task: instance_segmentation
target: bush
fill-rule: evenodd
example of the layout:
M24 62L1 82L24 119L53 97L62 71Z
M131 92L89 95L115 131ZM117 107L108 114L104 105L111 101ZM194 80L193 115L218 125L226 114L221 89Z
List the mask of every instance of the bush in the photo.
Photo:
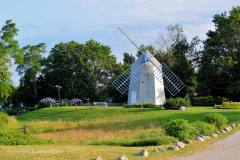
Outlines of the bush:
M214 131L214 127L209 124L205 122L199 121L195 121L197 122L193 122L192 125L193 126L195 135L200 134L205 135L209 135L213 133Z
M165 128L166 134L170 136L172 136L180 140L180 141L186 139L190 139L192 136L193 128L191 124L189 124L187 120L182 119L178 119L172 120L174 119L170 119L170 121L166 123Z
M25 134L19 131L0 131L0 145L24 145L41 144L49 144L54 142L47 140L46 140L36 137Z
M70 106L71 105L71 101L67 99L61 99L60 102L59 106Z
M142 106L145 108L155 107L155 103L151 102L144 102L146 103Z
M217 105L217 109L240 109L240 103L238 102L223 102L223 104L218 106Z
M171 99L167 99L163 106L164 106L165 109L177 109L181 106L189 107L190 105L190 100L182 98L169 98Z
M218 104L222 104L222 103L227 101L227 98L223 97L216 97L210 96L207 96L203 97L195 97L192 99L191 100L192 104L200 105L199 104L202 106L206 106Z
M139 103L141 102L136 102L132 103L132 106L136 108L141 108L143 106Z
M15 117L9 116L7 116L9 115L3 112L0 112L0 121L1 127L0 129L3 130L8 129L12 129L16 128L17 124L17 121Z
M226 125L228 121L226 117L218 113L209 113L211 114L207 114L204 118L203 121L214 125L219 129L221 129Z
M50 97L46 97L46 98L41 99L38 104L39 109L40 108L49 107L53 105L55 105L59 102L55 99Z

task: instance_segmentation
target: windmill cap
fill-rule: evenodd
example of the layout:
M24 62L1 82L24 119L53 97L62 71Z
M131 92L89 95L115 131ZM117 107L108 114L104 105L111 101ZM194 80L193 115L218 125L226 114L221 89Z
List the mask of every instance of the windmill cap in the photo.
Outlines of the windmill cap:
M152 54L147 50L143 52L144 56L145 56L145 60L146 62L150 60L151 60Z

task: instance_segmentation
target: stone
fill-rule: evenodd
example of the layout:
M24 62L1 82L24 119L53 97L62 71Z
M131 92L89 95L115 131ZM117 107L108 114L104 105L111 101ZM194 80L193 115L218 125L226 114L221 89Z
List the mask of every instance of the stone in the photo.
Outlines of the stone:
M215 134L219 134L218 135L222 133L220 131L216 131Z
M143 150L139 152L134 155L138 156L148 157L148 152L145 150Z
M121 156L116 159L117 160L128 160L128 158L124 155Z
M235 128L236 126L233 122L231 125L231 128Z
M214 133L210 136L214 137L218 137L218 135Z
M230 131L230 128L229 127L225 127L224 130L226 131Z
M198 136L205 140L207 140L209 139L205 136L200 134Z
M181 106L177 109L180 110L189 110L189 108L184 106Z
M179 147L177 146L171 146L166 149L168 150L176 150L174 151L179 150Z
M185 147L185 143L181 142L177 142L176 145L177 146L180 148L184 148Z
M165 152L165 150L161 147L155 147L154 150L156 152Z
M192 141L187 139L183 141L183 143L188 144L192 143Z
M102 158L100 157L96 157L92 160L102 160Z
M195 139L197 141L204 141L204 139L198 135L197 135Z
M224 130L219 131L222 133L226 133L226 131Z
M240 124L237 124L236 127L239 127L240 125Z

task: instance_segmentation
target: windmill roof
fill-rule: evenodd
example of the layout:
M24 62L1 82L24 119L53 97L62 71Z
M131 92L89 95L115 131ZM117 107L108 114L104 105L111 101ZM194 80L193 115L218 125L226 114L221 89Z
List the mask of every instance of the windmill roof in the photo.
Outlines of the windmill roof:
M137 65L142 65L143 63L149 64L151 64L151 62L148 62L146 63L146 61L148 57L150 58L151 56L151 61L158 66L159 64L160 66L160 64L156 58L148 51L146 51L148 50L144 51L144 53L138 57L138 59L132 64Z

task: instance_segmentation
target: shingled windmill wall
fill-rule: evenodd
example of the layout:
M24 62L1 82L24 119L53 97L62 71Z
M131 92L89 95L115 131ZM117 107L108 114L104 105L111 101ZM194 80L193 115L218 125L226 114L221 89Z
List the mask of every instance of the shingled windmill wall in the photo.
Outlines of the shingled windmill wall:
M165 98L164 85L154 76L154 72L156 69L156 67L150 62L145 63L146 61L146 56L142 54L134 63L134 65L138 65L141 66L144 62L145 64L141 69L141 77L129 88L128 97L128 104L132 104L135 102L139 102L140 104L144 104L147 102L152 102L156 104L157 105L161 105L165 102ZM160 66L160 63L153 57L152 56L151 61L158 66ZM131 81L130 79L130 83L131 85ZM133 71L134 70L130 71L133 72Z

